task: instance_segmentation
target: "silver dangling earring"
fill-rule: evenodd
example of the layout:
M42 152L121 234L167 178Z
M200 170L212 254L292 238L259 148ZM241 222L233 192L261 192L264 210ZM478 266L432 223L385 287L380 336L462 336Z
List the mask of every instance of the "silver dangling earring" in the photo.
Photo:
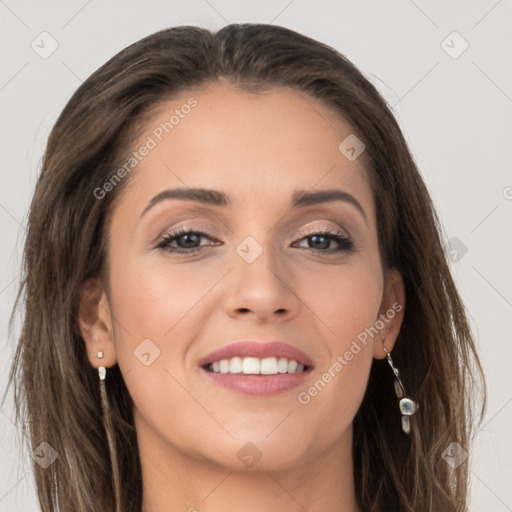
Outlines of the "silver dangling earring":
M410 417L418 410L419 406L415 401L410 398L406 397L405 389L399 375L399 371L394 365L390 352L383 346L384 350L386 353L388 362L395 376L394 384L396 396L400 399L399 406L402 416L402 429L406 434L410 434Z
M106 368L103 366L99 366L98 369L100 381L100 385L101 385L101 381L104 381L106 376ZM101 359L104 357L104 353L101 351L97 353L96 357L97 359Z
M116 512L121 512L121 501L120 482L117 458L117 452L113 437L113 424L107 395L105 382L106 376L106 368L103 366L98 367L100 387L100 391L102 406L104 427L106 432L109 447L113 477ZM101 350L96 356L97 359L101 359L105 356Z

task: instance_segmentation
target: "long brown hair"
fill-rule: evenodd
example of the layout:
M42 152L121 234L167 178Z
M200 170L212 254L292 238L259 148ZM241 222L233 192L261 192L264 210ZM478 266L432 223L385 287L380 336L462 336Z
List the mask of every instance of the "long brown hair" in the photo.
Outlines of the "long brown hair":
M107 264L107 224L115 201L130 180L128 176L100 200L93 191L103 185L125 160L145 118L159 103L186 91L224 79L249 92L287 86L307 98L314 96L349 123L365 145L366 164L377 210L379 246L384 269L398 268L406 284L407 304L403 324L392 354L410 396L421 405L413 419L410 437L402 433L392 374L384 359L373 362L366 394L354 421L353 459L357 500L365 512L451 512L468 510L468 461L453 469L442 456L452 441L468 450L476 418L472 392L479 380L483 394L480 418L485 409L485 382L465 309L454 283L443 247L445 236L428 191L390 108L375 88L347 58L327 45L283 27L260 24L231 24L216 32L187 25L159 31L125 48L92 74L75 92L58 119L50 135L30 209L24 255L23 277L12 315L23 301L23 324L9 378L9 387L13 384L17 423L27 426L32 449L46 441L58 454L58 459L46 469L33 462L38 497L43 512L96 512L115 509L114 473L118 475L122 490L120 508L125 512L141 512L142 478L132 414L133 403L116 364L109 371L107 391L111 409L117 456L111 458L103 421L97 371L89 365L76 318L82 286L87 279L105 275Z

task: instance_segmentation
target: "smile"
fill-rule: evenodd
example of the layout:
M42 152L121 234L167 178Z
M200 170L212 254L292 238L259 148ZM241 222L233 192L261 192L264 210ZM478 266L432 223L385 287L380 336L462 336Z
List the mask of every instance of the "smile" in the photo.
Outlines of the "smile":
M288 359L284 357L267 357L262 359L254 357L234 357L230 359L222 359L209 364L205 367L209 371L222 374L245 374L266 375L289 374L294 374L303 372L307 367L293 359Z
M254 340L248 341L237 341L217 350L202 358L198 363L201 373L210 381L219 386L241 394L256 396L269 396L283 393L304 383L313 370L313 363L309 356L294 346L278 341L259 342Z

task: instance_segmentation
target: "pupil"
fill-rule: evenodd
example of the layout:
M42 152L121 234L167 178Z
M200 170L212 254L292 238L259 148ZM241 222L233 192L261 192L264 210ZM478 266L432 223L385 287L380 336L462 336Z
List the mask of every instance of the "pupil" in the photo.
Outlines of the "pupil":
M183 234L181 238L185 240L185 245L189 245L189 242L193 242L191 243L197 242L197 235L191 234Z
M324 243L321 243L320 241L320 246L322 246L322 248L327 248L326 245L326 243L328 247L329 241L323 236L315 235L311 237L313 242L316 246L318 249L318 244L315 242L319 239L324 239Z

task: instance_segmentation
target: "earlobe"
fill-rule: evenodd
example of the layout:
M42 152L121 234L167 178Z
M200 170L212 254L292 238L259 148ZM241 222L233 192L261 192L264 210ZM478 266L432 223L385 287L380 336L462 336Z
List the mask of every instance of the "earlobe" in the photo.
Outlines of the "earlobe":
M404 316L406 296L405 291L405 286L400 272L396 269L391 269L388 273L378 318L376 323L379 329L379 335L374 338L374 342L373 349L375 358L380 359L387 357L385 347L390 353L394 346L402 324Z
M111 366L116 363L115 347L113 337L110 309L106 295L100 282L96 277L85 282L82 287L80 298L78 321L79 329L86 346L88 358L92 366L96 368L100 366ZM100 360L97 356L100 351L104 354Z

